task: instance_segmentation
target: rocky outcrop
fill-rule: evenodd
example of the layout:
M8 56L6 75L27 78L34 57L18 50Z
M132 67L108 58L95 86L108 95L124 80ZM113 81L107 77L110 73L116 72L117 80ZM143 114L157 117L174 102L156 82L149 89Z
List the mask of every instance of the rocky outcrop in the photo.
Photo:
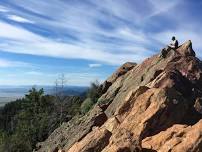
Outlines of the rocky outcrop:
M86 136L83 140L74 144L69 150L69 152L90 152L101 151L104 147L108 145L110 137L111 137L111 132L104 128L98 129L100 128L94 128L92 132L91 132L87 135Z
M102 84L103 95L99 99L98 103L87 115L82 117L80 123L69 122L65 129L60 127L63 131L60 135L64 136L65 139L61 146L66 152L121 152L151 151L168 152L172 151L177 152L198 152L202 151L202 111L201 113L202 105L202 65L200 60L196 58L193 50L191 41L187 41L176 50L172 50L167 54L166 58L161 58L158 54L147 59L142 63L137 65L130 63L126 63ZM51 146L55 143L49 139L41 145L40 152L47 145ZM56 141L57 136L53 138ZM99 112L95 112L97 108ZM52 137L56 134L53 133Z
M91 132L93 127L97 126L101 126L107 119L107 118L104 112L97 106L95 106L95 107L91 112L86 115L82 117L76 117L67 123L64 123L50 135L46 141L42 142L37 144L37 149L34 151L43 152L55 152L59 150L60 148L64 148L68 149L76 142L80 140L84 137L90 132Z
M125 74L132 69L137 65L136 63L128 62L125 63L112 74L112 76L111 76L101 85L101 89L104 94L108 89L117 79Z
M142 142L142 147L144 147L146 149L152 149L159 152L171 152L169 151L176 152L191 152L189 151L198 152L196 151L200 152L202 147L202 120L199 121L199 122L192 126L182 125L178 124L174 125L166 130L159 133L159 134L149 137L145 138Z
M125 74L132 69L137 65L136 63L128 62L125 63L119 68L114 72L116 73L111 74L113 75L109 77L106 81L113 83L118 79L116 78L118 78L123 75Z
M182 45L177 49L178 52L184 56L195 56L195 53L192 48L192 43L190 39L189 41L188 41Z

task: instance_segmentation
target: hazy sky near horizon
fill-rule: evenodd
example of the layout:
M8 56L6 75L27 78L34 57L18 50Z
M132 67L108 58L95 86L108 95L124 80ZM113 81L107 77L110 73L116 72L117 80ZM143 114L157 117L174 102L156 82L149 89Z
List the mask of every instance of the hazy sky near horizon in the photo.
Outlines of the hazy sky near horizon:
M64 73L69 85L87 85L96 79L102 81L108 77L117 67L125 62L129 61L138 63L150 56L157 53L166 43L169 43L171 36L175 35L181 43L188 39L192 40L194 49L199 57L201 57L200 50L202 51L202 27L202 1L200 0L105 0L10 0L0 0L0 85L53 85L59 74Z

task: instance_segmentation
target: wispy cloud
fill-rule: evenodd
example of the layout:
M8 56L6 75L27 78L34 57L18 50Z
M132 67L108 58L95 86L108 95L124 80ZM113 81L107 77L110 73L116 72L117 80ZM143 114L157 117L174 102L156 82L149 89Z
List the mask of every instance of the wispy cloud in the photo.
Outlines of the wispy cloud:
M6 45L1 43L3 51L9 51L17 53L24 53L28 54L49 56L56 57L69 58L84 59L98 61L110 64L120 64L129 60L132 61L139 62L152 53L150 51L143 54L143 50L148 50L147 47L151 42L149 36L139 30L127 26L126 21L129 21L129 16L132 17L134 13L137 14L139 13L135 11L132 8L128 10L123 8L131 5L127 2L118 2L106 1L106 5L102 5L97 1L89 1L88 3L80 2L71 3L52 0L53 3L49 3L41 1L26 1L24 2L16 0L13 2L24 9L33 12L32 14L12 8L18 15L12 14L14 15L9 14L9 18L19 22L35 22L39 24L37 26L45 28L52 33L51 37L34 33L27 29L8 24L4 22L0 22L0 28L7 29L8 33L5 31L0 31L0 38L7 38ZM33 14L35 13L50 19L45 19ZM140 18L138 14L134 19ZM62 41L58 41L58 37L60 40L62 36ZM115 7L109 7L113 4ZM25 18L31 18L31 21ZM126 19L122 21L123 17ZM73 40L69 40L73 38Z
M9 12L8 8L7 10L6 7L0 5L0 12L4 13Z
M138 51L142 51L140 50L135 50L138 52L134 53L130 53L124 52L124 50L118 54L111 53L110 51L111 47L107 52L102 46L98 47L94 45L98 43L93 44L92 42L80 42L80 41L75 44L71 44L60 42L55 41L51 39L35 34L24 29L20 27L10 25L6 23L2 22L0 22L0 28L3 29L7 29L8 31L1 30L0 33L0 38L5 38L7 39L6 43L0 44L2 50L17 53L29 54L55 57L68 58L73 58L99 61L111 64L118 64L123 62L126 60L131 60L139 58L137 59L142 59L145 57L143 56L139 56ZM86 43L92 43L92 45L88 44Z
M5 42L10 43L14 42L19 44L22 43L20 44L25 44L29 42L36 42L44 40L44 38L38 35L31 32L20 27L9 24L2 21L0 21L0 38L5 40ZM0 44L4 44L5 43L0 43Z
M28 63L17 61L15 61L3 59L0 58L0 68L4 68L15 67L30 67L32 66Z
M34 22L25 18L15 15L8 15L8 19L18 22L25 23L34 23Z
M90 69L91 68L95 68L103 66L101 65L103 64L92 63L94 64L89 64Z
M172 18L178 27L187 22L184 20L179 22L174 19L179 10L175 9L182 4L182 0L171 1L169 0L162 1L158 0L130 1L129 0L123 1L119 0L115 1L110 0L106 0L102 3L97 0L77 1L61 1L53 0L49 3L42 1L33 1L29 0L25 1L15 0L11 2L18 6L17 8L9 6L6 7L2 6L3 10L10 10L9 13L5 12L8 18L20 23L35 23L35 28L39 29L43 32L34 32L30 26L18 26L0 21L0 28L5 30L0 30L0 38L6 39L6 42L0 44L2 46L2 50L11 52L46 56L66 58L92 60L112 64L120 64L128 60L132 61L139 62L153 53L159 45L156 41L161 42L165 41L156 36L161 35L169 30L178 34L177 36L182 37L185 35L178 31L180 30L162 26L164 21L157 20L159 16L164 16L164 18L171 22L169 24L172 28ZM192 35L199 41L198 36L201 34L192 30L187 32L187 36ZM162 25L156 33L153 33L152 28L158 27L159 21Z
M190 38L193 42L194 49L198 50L202 49L201 37L202 33L201 26L202 21L200 16L202 3L197 3L186 0L124 0L98 0L72 1L56 0L45 1L37 0L28 0L24 1L20 0L2 0L0 3L0 50L6 52L18 54L24 54L57 58L86 60L86 65L92 68L102 65L119 65L127 61L140 62L147 57L159 51L159 49L168 43L171 36L174 35L182 42ZM37 73L31 72L30 75L37 77ZM200 57L200 51L196 52Z
M25 73L25 74L37 76L42 76L46 73L44 73L37 71L29 71Z
M148 16L146 17L148 18L159 15L163 13L167 13L166 12L170 13L174 7L178 5L182 0L163 0L165 1L159 0L149 0L149 2L150 2L152 6L152 10L153 10L151 14Z

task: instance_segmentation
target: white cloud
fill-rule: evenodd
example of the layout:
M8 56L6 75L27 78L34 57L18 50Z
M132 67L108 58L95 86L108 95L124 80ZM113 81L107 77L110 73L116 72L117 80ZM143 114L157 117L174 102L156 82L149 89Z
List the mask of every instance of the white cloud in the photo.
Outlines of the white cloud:
M34 43L33 42L43 41L45 39L40 36L33 33L20 27L15 26L4 22L2 21L0 21L0 38L8 39L8 43L12 41L19 44L21 43L22 44L30 42ZM4 44L2 43L0 43L0 44Z
M124 28L122 28L117 31L117 34L119 34L119 37L124 37L124 39L129 40L131 40L137 43L139 42L144 44L149 43L148 37L145 37L147 36L143 33L139 31L132 30L126 27Z
M18 22L25 23L34 23L34 22L25 18L15 15L8 15L8 19Z
M0 59L0 68L16 67L25 67L32 66L29 64L24 62L16 61L8 60L4 59Z
M0 12L5 13L10 11L5 7L0 5Z
M0 59L0 67L10 67L12 65L11 62L6 60Z
M160 48L159 44L166 45L172 35L176 35L181 43L190 38L193 42L193 47L197 49L202 49L200 26L196 25L195 22L190 22L191 16L191 10L187 11L189 8L177 9L174 8L182 8L178 6L183 0L145 0L141 1L137 0L103 0L101 3L100 0L74 1L50 0L50 2L38 0L12 0L13 4L20 7L4 6L0 6L0 12L2 19L0 22L0 49L9 52L35 55L69 59L79 59L90 60L89 67L98 67L103 64L119 65L127 61L140 62L147 57L157 52ZM53 73L48 73L41 71L39 72L34 70L20 75L17 83L35 84L39 83L50 84L58 77ZM103 79L100 75L79 72L75 73L67 74L70 84L84 84L98 78ZM0 60L0 67L10 67L17 61L10 61ZM11 24L4 22L9 18L14 21L19 22L16 24ZM10 79L6 81L0 81L2 83L13 81ZM27 74L27 81L24 80L24 74ZM25 26L23 23L34 23ZM183 9L188 12L184 14ZM184 26L189 24L190 28ZM17 62L19 66L23 64ZM41 76L46 74L45 78ZM200 55L200 52L196 52Z
M91 63L93 64L89 64L90 69L91 68L95 68L103 66L101 65L103 64Z
M2 50L17 53L19 53L37 55L65 58L72 58L83 59L99 61L111 64L120 64L127 61L128 60L132 61L134 60L138 61L144 58L144 56L139 56L139 54L129 53L124 52L117 54L112 53L109 51L103 51L102 46L93 48L94 45L92 41L92 45L88 44L88 42L78 42L75 44L70 44L61 42L57 42L53 40L33 33L20 27L15 26L2 22L0 22L0 29L8 29L6 30L0 30L0 38L5 38L7 39L6 44L5 46L5 43L0 44ZM138 49L137 52L139 51Z
M20 27L7 24L9 23L0 22L0 28L6 30L0 30L0 37L8 39L5 43L1 43L0 45L3 50L18 53L48 56L54 57L71 58L92 60L112 64L121 64L127 60L132 61L139 62L149 55L145 53L146 48L144 47L150 43L149 38L142 32L123 25L119 18L128 20L133 19L134 22L137 18L141 18L138 11L133 10L128 2L123 2L106 1L102 4L98 1L88 1L97 5L93 8L86 3L80 2L69 5L63 1L58 1L54 0L50 3L42 1L24 1L14 0L14 3L32 12L45 16L51 19L46 19L24 13L23 11L15 10L21 17L14 15L10 16L10 18L19 22L30 22L27 18L31 18L33 23L35 22L49 30L53 33L68 34L70 33L79 39L73 43L60 42L55 39L52 39L38 35ZM102 27L98 26L98 20L102 22L108 22L114 28L109 31ZM105 37L106 41L103 42L96 39ZM110 15L102 13L105 11L112 14ZM114 43L109 41L115 39ZM129 9L125 9L124 7L129 7ZM119 42L115 40L119 38Z
M45 75L46 74L38 71L29 71L24 74L32 75L39 76Z
M173 8L179 4L182 0L162 0L164 1L160 0L150 0L148 1L152 4L153 8L153 12L148 16L146 18L154 17L155 16L169 11L169 14L172 10L172 8Z
M140 62L145 58L152 54L152 50L148 51L150 46L154 46L154 40L158 40L157 36L158 34L150 34L144 31L144 23L142 21L163 13L172 14L172 12L168 11L177 6L180 0L174 1L146 0L143 6L135 4L140 4L135 1L131 5L131 1L123 1L119 0L115 1L110 0L106 0L102 3L99 1L93 0L89 0L88 3L80 2L76 1L70 4L66 1L51 0L51 2L26 0L28 1L13 0L13 3L23 8L39 15L39 16L31 14L12 8L13 12L19 15L11 15L17 22L24 22L28 21L36 23L38 27L42 27L49 32L53 34L51 38L34 33L24 28L12 25L1 21L0 24L0 38L5 40L5 42L1 42L0 46L2 50L17 53L37 55L73 59L84 59L118 65L128 61ZM112 29L108 30L103 26L99 26L99 21L110 25ZM71 35L74 36L76 40L70 41L67 35ZM137 6L148 8L139 11ZM198 40L198 36L194 38ZM63 39L60 41L57 39Z

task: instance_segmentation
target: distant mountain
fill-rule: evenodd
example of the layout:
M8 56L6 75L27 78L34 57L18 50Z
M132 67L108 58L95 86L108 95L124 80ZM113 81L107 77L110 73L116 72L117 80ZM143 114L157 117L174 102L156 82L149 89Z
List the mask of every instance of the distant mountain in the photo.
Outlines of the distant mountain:
M45 92L45 94L53 95L55 92L55 86L46 86L40 85L42 86L36 85L38 86L25 85L27 86L0 86L0 107L11 101L13 101L24 96L24 95L28 93L29 90L33 87L37 88L38 89L43 88ZM78 95L82 95L87 89L89 87L79 86L65 86L64 89L64 94L70 96Z

